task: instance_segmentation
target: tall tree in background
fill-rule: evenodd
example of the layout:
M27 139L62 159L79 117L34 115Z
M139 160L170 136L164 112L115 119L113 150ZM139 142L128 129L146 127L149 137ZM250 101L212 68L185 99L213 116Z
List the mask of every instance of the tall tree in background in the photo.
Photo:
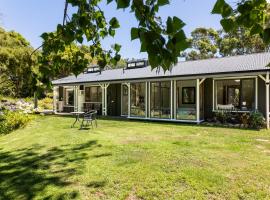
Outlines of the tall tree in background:
M219 39L219 33L215 30L211 28L206 28L200 27L202 28L197 28L193 31L191 33L191 38L188 39L191 45L191 49L183 53L183 55L186 59L187 60L195 60L211 58L215 57L216 53L218 52L218 48L217 43Z
M189 38L191 45L191 49L189 49L182 54L187 60L197 60L211 58L220 56L224 57L229 56L242 55L254 53L259 53L269 51L269 45L266 45L263 40L259 35L251 35L249 30L245 28L240 28L236 31L229 32L227 33L223 30L215 30L211 28L207 29L208 28L196 28L191 34L191 38Z
M1 28L0 29L0 93L7 95L13 95L17 97L22 97L29 96L33 95L35 89L36 83L36 75L38 71L37 62L37 56L30 56L33 50L28 41L19 34L13 31L8 32Z
M225 31L222 31L220 35L220 39L218 42L218 46L220 55L223 56L246 55L245 54L257 53L269 51L269 46L264 43L262 38L258 35L251 35L249 31L245 28L239 28L238 30L226 33Z

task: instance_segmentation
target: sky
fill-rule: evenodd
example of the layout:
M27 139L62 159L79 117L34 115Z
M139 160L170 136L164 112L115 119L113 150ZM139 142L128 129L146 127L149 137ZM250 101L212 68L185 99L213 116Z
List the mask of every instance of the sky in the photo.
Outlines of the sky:
M63 15L64 0L0 0L0 26L5 28L7 30L13 30L23 35L31 44L35 48L41 45L42 43L40 36L43 32L47 32L54 31L58 23L62 23ZM161 16L164 21L169 16L176 16L183 20L186 24L184 28L187 36L189 36L191 31L198 27L203 27L219 29L221 28L219 21L220 17L216 15L212 15L211 13L215 0L171 0L171 4L163 7L160 9L159 16ZM112 44L117 43L121 44L122 48L120 52L123 58L145 58L147 57L145 53L140 53L140 45L139 40L131 41L130 36L130 31L131 27L137 27L137 22L132 13L128 12L128 10L116 10L115 2L106 6L106 0L102 0L101 7L104 11L105 15L108 20L113 17L117 17L120 23L121 27L118 29L114 38L108 38L104 40L102 44L105 49L109 49Z

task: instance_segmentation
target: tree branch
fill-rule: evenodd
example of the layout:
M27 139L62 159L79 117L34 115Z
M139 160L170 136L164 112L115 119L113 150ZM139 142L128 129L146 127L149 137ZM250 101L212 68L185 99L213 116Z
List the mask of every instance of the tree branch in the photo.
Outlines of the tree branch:
M64 26L65 24L67 13L68 4L67 0L65 2L64 12L63 21L62 25Z

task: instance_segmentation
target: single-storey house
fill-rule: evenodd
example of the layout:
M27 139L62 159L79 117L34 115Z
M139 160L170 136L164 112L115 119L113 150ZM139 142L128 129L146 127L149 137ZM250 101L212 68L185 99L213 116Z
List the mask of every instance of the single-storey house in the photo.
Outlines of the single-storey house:
M96 109L100 115L117 116L147 120L157 120L181 122L192 122L199 123L212 116L215 111L224 110L231 112L249 112L257 110L264 114L269 123L269 74L270 68L266 66L270 63L270 53L259 53L255 54L193 61L184 61L177 64L169 71L164 72L162 69L152 69L145 60L136 61L128 63L126 68L122 69L114 69L101 71L94 68L83 73L77 76L70 76L53 81L54 91L54 112L65 112L82 111Z

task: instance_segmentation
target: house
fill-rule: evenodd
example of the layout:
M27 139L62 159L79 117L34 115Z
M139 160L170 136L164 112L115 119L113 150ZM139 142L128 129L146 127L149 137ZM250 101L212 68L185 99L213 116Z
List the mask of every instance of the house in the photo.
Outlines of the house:
M193 61L179 62L169 71L164 72L162 69L152 69L148 66L147 61L143 60L128 63L125 69L102 70L91 70L81 74L76 77L72 76L53 81L54 91L54 108L55 112L63 112L82 111L92 109L98 110L100 115L117 116L148 120L157 120L183 122L192 122L199 123L212 116L215 111L224 110L231 112L249 112L257 110L263 113L267 120L269 128L269 74L270 68L266 67L270 62L270 53L261 53L257 54Z

